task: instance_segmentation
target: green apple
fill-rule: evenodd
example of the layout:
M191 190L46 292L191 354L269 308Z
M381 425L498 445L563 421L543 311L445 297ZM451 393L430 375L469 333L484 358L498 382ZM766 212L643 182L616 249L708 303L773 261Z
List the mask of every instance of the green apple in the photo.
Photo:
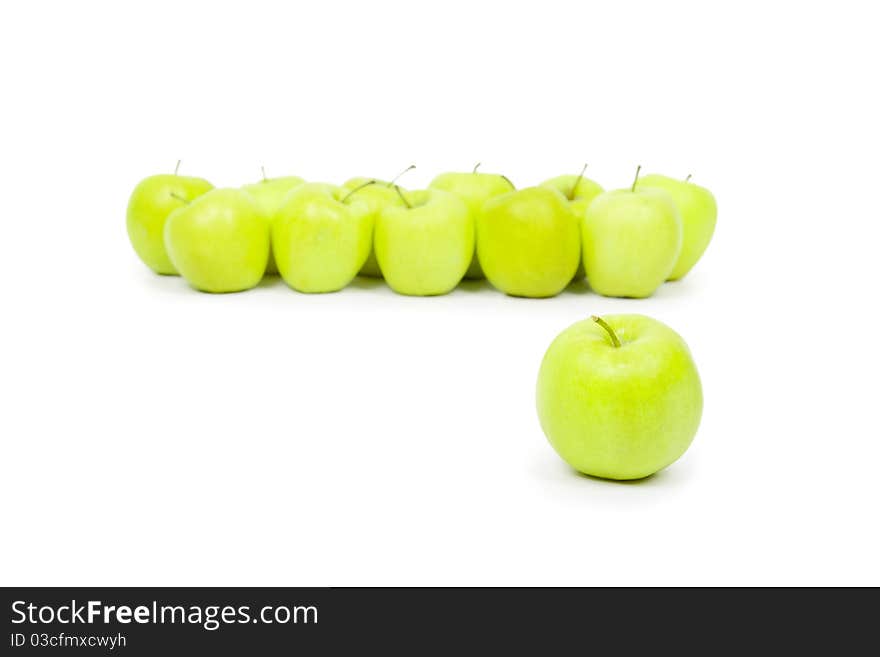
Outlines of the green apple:
M480 173L476 170L480 167L479 162L470 173L452 172L440 174L430 183L429 188L438 189L453 193L465 202L475 225L486 201L493 197L513 191L515 187L507 177L497 174ZM469 279L481 279L485 277L477 255L475 243L475 249L471 262L465 275Z
M581 220L585 215L586 209L595 197L604 192L603 187L596 182L584 176L587 167L586 163L579 175L563 175L544 181L541 186L555 189L564 195L569 202L573 211ZM574 278L582 278L585 274L582 259L579 258L579 266Z
M717 217L717 205L714 197L709 190L690 182L690 175L684 181L656 174L640 177L637 188L650 188L662 190L671 196L679 211L683 226L683 238L681 252L667 280L678 280L685 276L697 262L705 251L713 235Z
M403 205L388 205L381 211L376 220L374 248L381 270L388 285L399 294L423 296L446 294L461 281L472 259L474 247L474 229L473 220L464 201L450 193L435 189L404 192L398 189Z
M557 191L543 187L532 187L494 197L485 203L477 220L477 249L479 261L486 276L494 287L513 296L536 297L551 297L561 292L572 279L577 269L580 256L580 232L578 219L564 196Z
M542 428L551 445L566 462L580 472L597 477L624 480L646 477L672 464L687 450L697 431L702 413L703 399L700 378L686 343L675 331L658 321L642 315L610 315L576 323L565 330L552 342L543 359L537 380L537 410Z
M388 205L403 205L400 195L394 190L394 182L405 173L416 166L411 165L389 182L380 180L361 177L351 178L343 184L343 188L351 190L357 199L368 204L375 217ZM378 278L384 277L375 254L375 249L371 247L368 257L358 274L364 276Z
M264 171L262 181L246 185L241 188L249 193L254 199L258 208L271 223L276 212L290 191L305 182L301 177L293 176L267 178ZM271 251L267 265L266 273L273 274L279 273L275 262L274 255Z
M136 253L145 264L158 274L173 275L179 274L168 257L164 241L164 225L170 213L212 189L213 185L204 179L177 175L176 167L174 175L164 174L151 176L141 181L134 189L129 200L126 215L127 229L130 241Z
M345 287L357 274L368 256L371 246L374 216L369 205L359 200L353 190L325 183L305 183L292 190L278 211L272 224L272 241L279 272L287 284L298 291L308 293L320 293L337 291Z
M256 286L263 277L270 250L269 223L248 193L238 189L215 189L171 213L166 222L164 232L166 248L173 264L190 285L201 291L219 293L242 291Z
M631 188L602 193L591 202L582 221L583 260L587 278L592 289L603 296L642 298L651 296L670 275L680 253L682 240L682 220L670 196L659 190L637 187L635 181Z
M587 208L594 198L605 191L598 183L584 176L586 164L579 175L563 175L543 181L540 186L555 189L564 195L579 218L584 216Z

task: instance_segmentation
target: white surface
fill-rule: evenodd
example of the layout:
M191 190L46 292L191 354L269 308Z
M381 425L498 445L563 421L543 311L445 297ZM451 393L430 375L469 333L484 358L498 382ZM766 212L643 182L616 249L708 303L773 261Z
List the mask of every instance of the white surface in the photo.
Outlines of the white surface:
M399 3L377 0L367 3L5 3L0 10L3 214L2 432L0 580L4 584L286 584L879 584L877 371L878 107L875 66L880 56L868 3L738 3L722 10L707 3ZM436 172L473 166L506 173L521 187L590 164L589 174L608 187L628 185L635 167L693 178L714 190L721 210L715 240L691 276L643 302L605 299L581 289L542 301L513 299L473 284L445 298L403 298L363 281L338 294L304 297L276 280L243 295L211 296L190 291L180 279L153 277L135 257L124 231L126 197L140 177L171 169L180 157L187 172L230 186L258 178L260 170L335 182L353 175L387 176L415 161L406 186L425 185ZM576 476L554 455L539 429L532 396L538 364L552 337L580 317L609 312L649 313L677 329L690 344L704 381L704 420L692 449L670 469L640 484L615 484Z

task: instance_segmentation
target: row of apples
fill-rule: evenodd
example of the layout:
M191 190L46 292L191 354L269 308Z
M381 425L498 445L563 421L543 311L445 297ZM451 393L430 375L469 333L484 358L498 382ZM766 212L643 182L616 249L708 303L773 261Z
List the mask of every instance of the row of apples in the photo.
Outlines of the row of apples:
M182 275L193 288L207 292L237 292L255 287L264 275L278 273L291 288L306 293L332 292L346 287L356 275L381 277L399 294L427 296L449 293L464 278L486 278L497 290L519 297L549 297L560 293L575 277L585 274L592 290L605 296L648 297L665 281L683 278L702 256L714 232L717 210L713 193L687 179L678 179L656 174L639 176L626 188L609 191L583 174L563 175L518 190L506 175L480 172L477 165L472 171L439 174L425 190L406 190L392 181L356 177L341 185L307 182L296 176L269 178L238 188L215 189L207 180L177 173L153 175L135 186L127 210L127 231L137 255L158 274Z

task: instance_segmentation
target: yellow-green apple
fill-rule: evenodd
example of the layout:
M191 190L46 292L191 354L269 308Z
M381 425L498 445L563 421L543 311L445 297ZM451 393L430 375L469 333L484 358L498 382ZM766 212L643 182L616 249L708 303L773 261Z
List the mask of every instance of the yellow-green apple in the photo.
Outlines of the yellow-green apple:
M256 286L264 275L270 248L269 224L249 194L239 189L214 189L172 212L166 221L164 233L166 247L172 263L189 284L201 291L218 293L242 291Z
M700 378L687 345L675 331L658 321L642 315L610 315L578 322L566 329L552 342L543 359L537 380L537 409L542 429L553 448L573 468L588 475L619 480L637 479L649 476L673 463L687 450L697 431L701 418L703 399Z
M368 256L371 246L374 217L369 205L359 200L353 191L334 185L322 183L306 183L293 189L277 212L272 224L272 241L279 272L287 284L300 292L313 293L333 292L344 288L357 274Z
M179 274L170 260L164 244L164 225L170 213L212 189L213 185L206 180L194 177L179 176L176 167L174 174L163 174L151 176L141 181L134 189L129 200L126 215L127 230L131 244L142 261L156 273L167 275Z
M587 166L585 165L579 175L563 175L543 181L540 186L555 189L564 195L579 218L584 216L587 207L594 198L605 191L600 184L584 176Z
M550 297L560 293L572 279L577 269L580 256L580 231L578 219L563 195L557 191L543 187L532 187L494 197L486 201L477 220L477 249L479 261L486 276L493 286L509 295L529 297Z
M587 278L592 289L603 296L642 298L652 295L671 273L680 253L682 240L682 220L669 194L650 188L638 188L635 181L631 188L602 193L591 202L581 223L582 231L583 261Z
M707 189L690 182L690 175L684 181L657 174L652 174L639 178L637 187L659 189L669 194L678 208L683 223L683 236L681 252L671 272L668 276L668 280L678 280L685 276L703 255L714 233L717 216L717 206L713 194Z
M399 294L426 296L449 293L461 280L471 262L474 246L474 228L472 218L464 201L450 193L435 189L404 192L398 189L404 204L385 206L376 219L374 248L381 270L388 285Z
M368 204L375 217L388 205L403 205L400 196L395 190L394 185L396 180L416 166L410 165L389 182L381 180L361 177L352 178L345 182L342 186L357 195L357 199ZM364 276L378 278L382 278L382 273L375 255L375 249L371 248L370 252L364 264L358 274Z
M296 176L290 176L267 178L263 170L263 179L255 183L245 185L241 188L248 192L254 199L258 208L271 224L275 213L281 205L289 192L294 188L306 182L301 178ZM274 255L271 250L265 273L274 274L278 273Z
M438 189L452 193L462 199L467 206L475 226L484 204L490 198L513 191L515 187L507 177L497 174L482 173L477 171L480 166L479 162L471 172L454 172L444 173L436 176L430 184L429 188ZM477 255L475 243L475 249L471 262L465 275L469 279L481 279L485 277Z
M563 194L569 202L574 212L581 220L585 216L586 209L592 200L604 191L603 187L596 182L584 176L587 167L586 163L579 175L563 175L544 181L541 186L555 189ZM574 278L582 278L585 274L582 259L579 259L579 266Z

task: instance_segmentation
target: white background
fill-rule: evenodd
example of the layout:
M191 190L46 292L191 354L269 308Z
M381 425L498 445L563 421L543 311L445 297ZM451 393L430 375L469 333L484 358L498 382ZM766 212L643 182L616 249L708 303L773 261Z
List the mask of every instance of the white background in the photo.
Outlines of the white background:
M880 584L878 525L878 178L877 37L870 3L539 2L152 2L4 3L0 9L2 237L0 580L4 584L178 585L545 584ZM422 187L440 170L467 170L477 161L525 186L581 167L607 187L629 185L635 166L693 179L715 191L720 210L715 240L691 276L644 301L604 299L579 286L552 300L517 300L472 283L444 298L404 298L365 280L335 295L301 296L276 279L251 292L215 297L194 292L180 279L155 277L139 262L126 240L124 216L129 191L145 175L172 170L179 157L182 171L232 186L258 179L259 169L337 183L355 174L385 177L414 162L406 186ZM592 313L647 313L671 325L689 342L702 375L706 402L702 426L690 451L668 470L638 484L609 483L576 475L559 460L541 433L534 408L534 384L541 355L557 332Z

